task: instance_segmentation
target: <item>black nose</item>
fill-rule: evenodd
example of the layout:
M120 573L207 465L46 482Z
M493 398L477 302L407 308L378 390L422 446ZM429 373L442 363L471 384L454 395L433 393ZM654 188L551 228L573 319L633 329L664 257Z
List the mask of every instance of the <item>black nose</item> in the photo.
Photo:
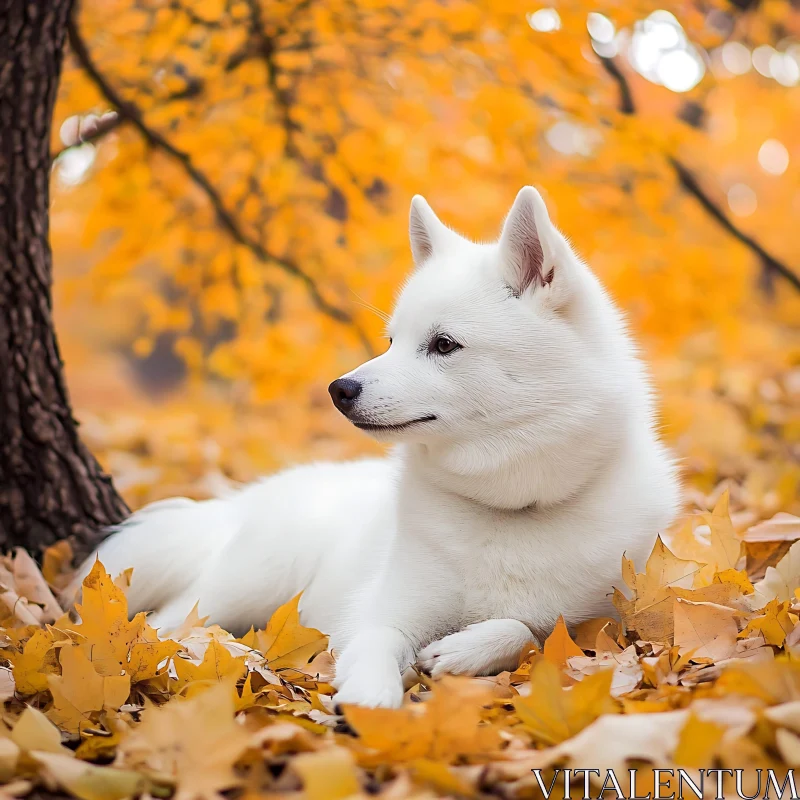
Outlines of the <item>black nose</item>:
M347 415L352 408L361 392L362 387L359 382L351 378L341 378L332 382L329 387L329 392L336 408L342 413Z

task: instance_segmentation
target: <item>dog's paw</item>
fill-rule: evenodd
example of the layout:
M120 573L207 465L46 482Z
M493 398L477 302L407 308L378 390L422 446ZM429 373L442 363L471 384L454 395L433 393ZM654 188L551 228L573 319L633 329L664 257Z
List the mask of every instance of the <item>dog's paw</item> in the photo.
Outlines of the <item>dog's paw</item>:
M520 622L513 620L491 620L471 625L459 632L448 635L424 648L417 656L417 666L434 677L445 673L471 676L496 674L505 670L512 670L516 668L521 650L525 644L533 639L528 629Z
M337 709L344 705L350 704L373 708L397 708L402 704L403 696L403 685L399 670L395 670L391 675L388 671L366 671L358 670L349 675L341 684L333 699L334 704Z
M468 629L452 634L430 644L418 654L417 665L424 671L434 677L444 674L465 675L473 676L483 674L491 667L492 654L485 652L483 637Z

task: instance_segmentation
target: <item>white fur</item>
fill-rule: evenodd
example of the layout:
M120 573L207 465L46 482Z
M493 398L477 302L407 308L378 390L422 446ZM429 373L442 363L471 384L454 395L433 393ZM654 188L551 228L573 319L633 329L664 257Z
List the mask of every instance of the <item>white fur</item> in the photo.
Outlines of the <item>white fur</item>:
M251 485L227 498L198 502L177 499L138 511L97 552L110 572L135 567L129 596L133 609L155 609L153 624L168 629L180 623L198 599L200 613L233 631L264 623L278 606L302 590L302 622L329 633L337 653L338 701L392 707L402 702L401 672L416 660L429 671L480 674L515 667L519 651L532 636L545 637L561 613L570 624L612 611L607 593L619 579L622 551L640 562L678 510L679 491L672 459L656 437L648 379L619 313L599 283L551 223L540 195L528 186L519 193L497 244L472 244L444 226L422 198L413 199L410 225L416 269L403 290L388 329L393 342L388 351L347 375L363 387L349 415L358 425L397 425L434 414L437 419L372 434L398 445L387 458L297 467ZM462 347L446 355L429 351L429 342L444 334Z

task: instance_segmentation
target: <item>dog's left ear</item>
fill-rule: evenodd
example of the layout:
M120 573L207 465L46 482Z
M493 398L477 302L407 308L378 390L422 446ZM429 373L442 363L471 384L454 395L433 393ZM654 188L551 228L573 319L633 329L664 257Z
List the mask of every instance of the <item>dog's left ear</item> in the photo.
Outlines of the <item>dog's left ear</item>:
M518 297L528 290L550 285L556 277L556 254L558 234L551 223L547 209L539 192L530 185L520 190L506 219L500 239L501 266L505 280Z

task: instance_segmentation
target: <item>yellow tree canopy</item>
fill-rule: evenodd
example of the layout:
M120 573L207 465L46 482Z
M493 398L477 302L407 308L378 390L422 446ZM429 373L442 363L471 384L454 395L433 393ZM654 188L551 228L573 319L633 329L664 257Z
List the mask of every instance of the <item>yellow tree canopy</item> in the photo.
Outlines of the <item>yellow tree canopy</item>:
M689 3L560 1L549 8L499 0L473 2L197 0L85 0L70 30L70 46L56 113L53 230L67 356L116 349L144 358L165 339L192 376L222 387L211 405L268 408L280 425L248 421L266 455L224 468L241 478L296 453L341 453L323 443L332 431L346 439L320 388L382 346L382 318L410 265L406 232L407 205L413 193L423 193L445 221L474 238L493 237L515 191L526 182L541 187L556 221L626 309L652 360L667 401L668 433L709 488L721 476L755 475L759 497L776 490L785 508L799 482L788 442L796 438L800 258L792 221L800 211L800 20L790 4L779 0ZM81 407L98 413L105 403L89 393L76 365L72 384ZM243 423L241 415L213 421L218 435ZM757 470L747 454L770 457ZM190 424L181 442L197 434Z

